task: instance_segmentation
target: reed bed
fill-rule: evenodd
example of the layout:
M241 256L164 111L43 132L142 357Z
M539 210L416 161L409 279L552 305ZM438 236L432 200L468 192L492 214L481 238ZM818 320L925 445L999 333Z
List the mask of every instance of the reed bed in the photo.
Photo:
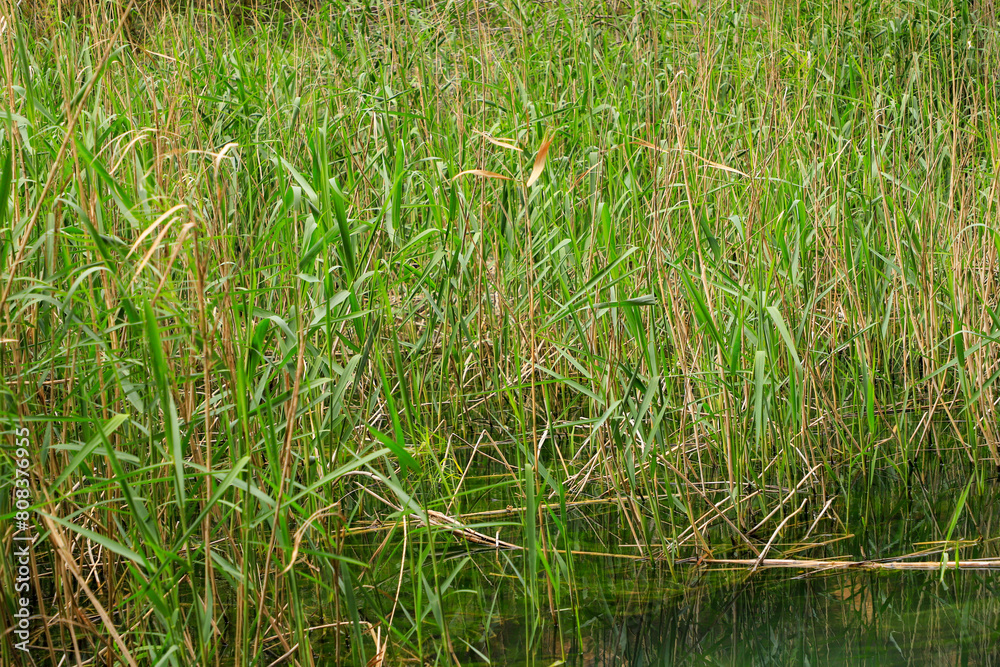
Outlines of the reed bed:
M490 0L291 3L129 3L115 2L0 3L3 76L0 168L0 405L7 435L0 456L0 544L14 545L15 429L30 430L30 483L38 535L31 559L39 615L31 641L39 664L213 665L454 663L478 631L455 620L471 608L490 625L493 581L515 581L532 642L542 622L576 607L577 559L598 552L673 572L690 562L769 567L966 567L970 540L995 567L994 520L998 452L1000 111L1000 35L990 3L497 2ZM857 528L849 498L919 493L928 474L949 476L930 534L947 557L928 564L824 561L824 548ZM12 627L14 566L3 559L3 627ZM0 639L0 664L21 662L9 633ZM321 651L314 638L321 627L334 635Z

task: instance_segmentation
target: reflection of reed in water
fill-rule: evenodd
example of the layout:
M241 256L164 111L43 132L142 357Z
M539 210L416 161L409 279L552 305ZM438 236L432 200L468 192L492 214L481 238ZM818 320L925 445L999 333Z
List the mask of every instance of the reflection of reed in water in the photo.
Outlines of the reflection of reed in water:
M993 664L1000 641L1000 605L990 576L977 572L950 573L943 584L937 572L904 572L844 571L795 577L788 571L764 571L747 580L743 572L709 572L699 575L686 593L670 593L657 584L641 586L628 595L613 590L637 571L628 569L601 582L594 576L591 588L580 589L580 634L569 613L563 615L561 625L547 623L538 629L537 644L530 650L526 645L532 632L521 615L494 625L487 644L478 647L497 664L521 664L527 654L540 665L563 659L572 666L723 664L728 665L888 665Z

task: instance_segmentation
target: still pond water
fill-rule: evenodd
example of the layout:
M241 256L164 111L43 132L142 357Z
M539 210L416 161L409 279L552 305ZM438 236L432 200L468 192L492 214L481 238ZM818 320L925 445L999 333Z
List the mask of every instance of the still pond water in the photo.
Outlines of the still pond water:
M564 580L551 608L544 587L539 587L536 606L527 601L522 579L524 552L471 551L452 542L437 560L443 572L465 561L451 585L453 593L442 600L454 654L448 657L434 633L424 638L424 660L436 664L606 667L621 665L939 665L1000 666L1000 570L894 571L763 569L751 574L748 569L644 562L613 556L573 556L573 583ZM805 542L822 545L802 550L802 538L812 521L790 522L768 557L865 560L886 559L927 552L911 560L940 561L942 542L954 517L952 541L962 540L961 559L1000 558L1000 483L994 470L981 475L982 484L973 484L962 512L955 512L972 472L961 465L932 465L907 485L892 473L867 477L854 489L841 488L832 511ZM570 549L622 555L637 553L623 546L630 541L616 507L573 509L567 519ZM395 588L398 570L373 579ZM330 636L316 643L319 654L330 656ZM715 557L749 557L720 549ZM523 537L505 530L502 540ZM713 544L729 543L720 532ZM366 549L359 544L354 556L363 557ZM407 572L402 587L406 591L411 573Z

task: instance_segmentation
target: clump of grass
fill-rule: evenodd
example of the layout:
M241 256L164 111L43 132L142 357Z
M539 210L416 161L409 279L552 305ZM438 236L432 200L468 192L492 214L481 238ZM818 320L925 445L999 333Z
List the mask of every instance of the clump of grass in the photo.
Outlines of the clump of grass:
M973 465L976 486L999 461L996 426L998 239L993 220L999 137L995 106L996 25L948 5L894 3L881 13L822 6L532 4L411 2L288 8L242 31L205 4L163 4L154 30L127 32L122 4L75 5L59 32L31 33L8 11L4 42L3 183L0 212L3 404L10 426L30 425L37 454L31 476L45 537L35 550L35 570L53 573L37 591L48 617L64 620L35 639L55 656L72 647L76 659L131 664L268 664L275 661L453 661L471 631L453 622L466 599L486 619L497 609L490 590L456 587L491 536L496 567L517 580L533 638L544 615L573 607L578 538L569 519L588 501L606 500L621 531L617 555L665 564L690 556L762 560L789 522L835 521L830 500L890 469L905 486L913 462L950 440ZM0 486L12 483L11 457L3 452ZM314 652L317 628L332 631L331 645ZM0 518L14 514L5 493ZM4 642L0 662L17 659Z

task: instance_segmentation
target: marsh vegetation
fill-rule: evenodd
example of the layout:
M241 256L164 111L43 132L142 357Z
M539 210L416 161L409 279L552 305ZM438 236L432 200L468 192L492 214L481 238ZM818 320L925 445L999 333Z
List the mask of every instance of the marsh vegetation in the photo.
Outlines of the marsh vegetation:
M1000 36L991 2L561 2L477 0L244 4L235 17L222 3L95 2L1 3L4 82L0 115L0 358L6 438L0 457L0 542L12 552L16 429L29 428L36 542L31 559L36 607L29 658L0 637L0 664L188 665L572 664L805 664L996 659L997 580L965 568L997 566L1000 367L1000 108ZM799 571L762 570L790 559L858 562L847 574L833 564L792 583ZM12 627L14 566L3 559L4 628ZM775 633L819 617L834 631L811 626L788 645ZM923 562L931 571L859 570L887 562ZM828 632L853 636L842 653Z

